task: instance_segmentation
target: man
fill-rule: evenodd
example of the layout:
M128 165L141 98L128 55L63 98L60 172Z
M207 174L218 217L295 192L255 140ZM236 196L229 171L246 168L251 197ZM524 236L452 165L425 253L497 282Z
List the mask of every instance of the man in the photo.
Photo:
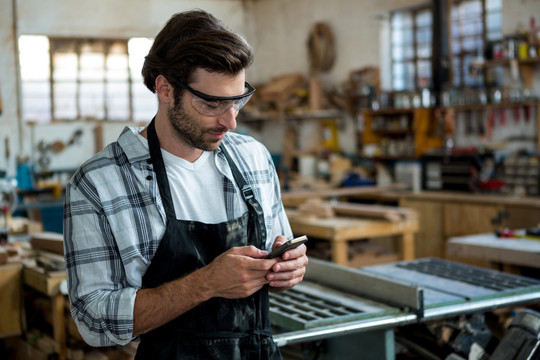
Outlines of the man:
M64 232L66 261L71 312L83 337L90 345L101 346L127 343L136 338L141 339L136 359L184 359L195 358L252 359L278 359L282 357L272 339L268 313L268 290L283 290L302 282L308 260L305 245L287 252L279 259L265 259L266 253L291 237L292 233L281 202L279 182L268 150L252 138L228 132L236 128L236 114L255 91L245 79L245 70L253 60L252 50L243 39L226 29L222 22L206 12L198 10L175 14L156 37L142 70L145 85L158 96L158 112L146 129L126 128L117 140L81 166L66 188Z

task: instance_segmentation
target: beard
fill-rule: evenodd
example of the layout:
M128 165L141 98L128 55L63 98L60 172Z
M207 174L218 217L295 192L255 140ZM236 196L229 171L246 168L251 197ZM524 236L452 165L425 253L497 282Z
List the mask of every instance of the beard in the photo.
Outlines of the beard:
M204 135L208 132L219 133L228 131L228 129L220 126L212 128L203 128L199 119L195 116L189 114L182 109L181 102L179 102L168 110L168 118L172 128L174 137L192 147L206 151L213 151L217 149L222 139L205 139Z

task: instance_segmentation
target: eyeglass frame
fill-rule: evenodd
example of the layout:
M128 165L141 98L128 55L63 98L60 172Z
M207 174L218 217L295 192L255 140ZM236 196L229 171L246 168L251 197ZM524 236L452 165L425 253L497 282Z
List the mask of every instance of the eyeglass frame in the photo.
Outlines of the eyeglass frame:
M191 88L190 86L183 82L176 80L172 83L178 85L193 95L198 97L203 100L208 101L225 101L238 100L252 95L256 90L249 82L245 81L245 88L247 88L247 92L241 95L226 97L209 95Z
M173 80L172 83L179 86L185 90L191 93L194 97L199 99L206 102L219 101L232 101L231 106L224 111L223 114L231 107L234 107L234 101L243 99L248 98L239 108L235 108L236 113L248 102L250 98L256 90L252 85L245 81L245 87L247 88L247 92L241 95L226 97L209 95L199 91L195 90L185 83L177 80ZM219 116L219 114L215 115L211 115L205 114L208 116ZM200 112L200 110L196 108L197 111ZM204 115L204 113L200 113Z

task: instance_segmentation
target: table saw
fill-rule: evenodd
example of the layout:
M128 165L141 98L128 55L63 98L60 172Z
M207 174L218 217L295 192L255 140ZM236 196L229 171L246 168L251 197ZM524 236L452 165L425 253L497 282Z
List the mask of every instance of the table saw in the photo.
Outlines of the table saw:
M378 355L365 358L394 359L393 329L400 326L460 315L488 311L498 308L530 304L540 301L540 280L525 277L436 258L425 258L354 269L311 257L303 282L291 289L281 293L271 293L270 308L272 323L278 330L274 335L274 340L280 346L325 339L336 345L330 345L328 358L332 358L332 351L339 352L339 359L346 359L348 354L353 358L358 355L357 351L368 352Z

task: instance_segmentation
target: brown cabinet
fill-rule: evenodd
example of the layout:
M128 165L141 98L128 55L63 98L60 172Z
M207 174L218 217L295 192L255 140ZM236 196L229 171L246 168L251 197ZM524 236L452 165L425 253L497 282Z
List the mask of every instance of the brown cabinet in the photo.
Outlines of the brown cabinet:
M500 196L491 196L471 194L461 194L438 192L423 192L418 194L398 195L400 207L415 209L419 215L419 227L415 237L415 257L433 257L448 258L445 251L446 242L449 237L488 233L492 233L501 228L520 229L539 226L540 220L540 199L529 198L517 199Z
M504 206L498 205L480 204L458 203L446 203L443 205L444 221L444 233L445 237L460 236L492 232L505 225L506 211Z
M398 203L400 207L413 209L417 211L419 220L418 229L415 235L415 251L414 258L431 257L444 257L443 224L443 206L441 202L435 201L428 201L416 199L404 198Z

